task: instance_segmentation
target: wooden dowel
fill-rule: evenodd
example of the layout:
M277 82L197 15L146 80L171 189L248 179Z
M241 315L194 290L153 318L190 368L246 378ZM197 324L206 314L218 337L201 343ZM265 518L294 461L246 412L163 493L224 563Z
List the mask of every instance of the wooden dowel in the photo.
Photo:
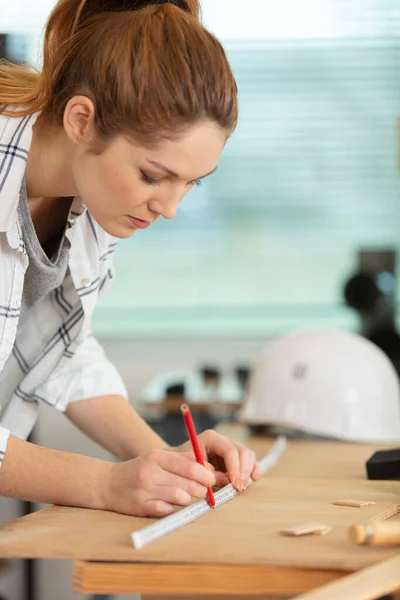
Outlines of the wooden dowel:
M349 534L352 542L358 545L381 546L393 546L400 545L400 522L381 522L379 523L367 523L354 525L349 528Z

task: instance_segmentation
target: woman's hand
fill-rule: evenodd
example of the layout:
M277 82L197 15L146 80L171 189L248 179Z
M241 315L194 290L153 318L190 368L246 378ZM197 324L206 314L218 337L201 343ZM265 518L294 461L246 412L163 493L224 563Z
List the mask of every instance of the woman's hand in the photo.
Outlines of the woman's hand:
M207 466L203 467L195 461L190 441L174 449L152 450L134 459L119 463L110 463L107 475L104 480L102 504L106 510L137 516L149 517L164 516L173 512L175 506L183 507L189 505L193 497L198 498L206 497L207 487L222 487L230 481L239 492L244 490L250 477L256 481L260 475L260 467L256 460L255 453L239 443L231 440L209 429L200 434L198 438L204 457L216 471Z
M244 446L225 437L212 430L207 430L198 435L199 444L202 450L203 456L215 469L216 481L216 486L222 487L230 482L239 491L243 491L247 486L247 482L250 477L255 481L260 477L260 467L256 459L255 453ZM174 450L178 452L190 453L191 449L191 443L187 442Z
M102 504L106 510L137 516L149 517L164 516L173 512L175 506L186 506L191 503L192 497L203 498L206 494L207 488L216 485L216 477L212 469L202 466L196 462L192 452L187 453L183 451L161 450L156 449L141 455L137 458L120 463L109 463L109 469L103 482Z

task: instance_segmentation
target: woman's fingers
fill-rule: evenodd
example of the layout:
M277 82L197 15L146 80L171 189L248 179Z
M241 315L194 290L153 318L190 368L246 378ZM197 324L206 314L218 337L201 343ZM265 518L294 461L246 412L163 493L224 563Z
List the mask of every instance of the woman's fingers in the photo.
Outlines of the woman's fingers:
M161 456L159 457L158 462L163 469L168 472L182 477L189 480L192 480L205 487L211 487L215 485L215 473L211 469L201 465L195 461L193 455L182 453L176 452L163 452Z
M206 449L207 453L217 457L217 462L222 458L230 480L235 488L239 491L243 491L247 486L249 479L253 474L256 478L260 471L256 466L257 463L255 453L246 447L223 436L214 431L210 430L200 434L201 442ZM223 471L223 469L218 470Z
M209 458L214 464L216 471L212 472L208 463L205 467L196 462L192 452L181 452L177 449L157 455L157 461L165 472L181 479L163 478L162 485L171 485L172 480L177 487L187 492L191 497L205 497L205 488L214 486L223 487L230 481L235 488L239 491L246 489L250 477L255 481L260 475L260 468L256 460L255 453L241 444L233 441L211 430L199 434L199 442L205 451L204 456ZM187 443L179 449L187 451Z
M253 481L257 481L260 478L261 474L261 468L259 463L257 462L255 462L253 469L253 470L251 473L251 477Z
M182 507L186 506L191 503L191 498L190 494L181 488L171 485L160 485L155 488L153 494L154 497L150 499L160 500L166 503L173 505Z
M237 490L240 482L240 460L239 451L237 445L227 438L211 430L202 433L199 437L203 446L206 448L207 454L211 454L223 459L225 465L225 469L228 474L229 479Z
M241 475L240 473L241 484L242 490L246 488L251 475L252 474L257 463L255 453L244 446L239 449L240 461L240 467Z
M170 514L174 511L174 506L166 502L156 499L158 500L150 500L146 502L145 508L143 511L143 516L161 517L166 516ZM140 514L137 516L141 516Z
M161 477L158 485L165 486L172 486L183 490L192 497L197 498L205 498L207 491L207 487L200 484L194 480L185 478L174 474L164 470L164 476Z

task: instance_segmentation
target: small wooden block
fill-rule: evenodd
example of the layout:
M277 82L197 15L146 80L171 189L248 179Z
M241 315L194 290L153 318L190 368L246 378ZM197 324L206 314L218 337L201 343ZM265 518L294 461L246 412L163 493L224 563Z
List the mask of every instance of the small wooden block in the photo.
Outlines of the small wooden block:
M375 502L371 501L366 501L350 499L345 499L341 500L338 500L333 502L334 505L336 505L348 507L357 507L357 508L373 506L375 505Z
M290 536L294 536L294 537L306 535L324 535L332 530L332 527L325 524L315 523L307 523L300 525L291 527L280 531L281 535Z

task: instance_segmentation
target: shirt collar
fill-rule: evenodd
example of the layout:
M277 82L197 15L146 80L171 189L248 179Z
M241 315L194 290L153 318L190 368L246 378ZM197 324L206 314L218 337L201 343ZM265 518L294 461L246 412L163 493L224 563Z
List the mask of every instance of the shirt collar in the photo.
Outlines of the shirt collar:
M80 197L75 197L73 200L68 217L68 226L70 227L75 224L76 219L87 211L87 208Z
M20 190L25 171L30 146L32 138L32 128L36 120L39 113L34 114L22 117L9 117L4 115L0 115L0 231L7 231L17 220L17 212Z
M8 231L17 221L17 212L20 191L25 172L28 155L32 139L33 126L41 112L37 112L24 117L10 117L0 114L0 232ZM86 211L86 207L80 198L76 197L72 202L68 220L69 225L72 226L76 219Z

